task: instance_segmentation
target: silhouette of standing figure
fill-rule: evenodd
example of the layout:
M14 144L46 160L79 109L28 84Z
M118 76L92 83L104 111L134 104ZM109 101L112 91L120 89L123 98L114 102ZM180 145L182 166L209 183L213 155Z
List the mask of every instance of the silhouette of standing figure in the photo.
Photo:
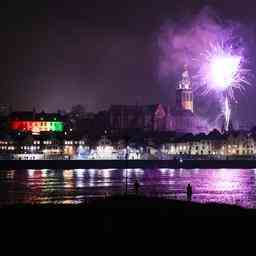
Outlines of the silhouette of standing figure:
M192 186L189 184L188 183L187 190L187 200L190 201L191 201L192 197Z
M139 187L140 185L138 181L136 180L134 184L135 194L138 195Z

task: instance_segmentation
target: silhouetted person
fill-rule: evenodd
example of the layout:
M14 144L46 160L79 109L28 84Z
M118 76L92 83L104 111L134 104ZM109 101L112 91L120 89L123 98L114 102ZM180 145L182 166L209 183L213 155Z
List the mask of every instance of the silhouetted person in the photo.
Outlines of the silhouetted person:
M138 193L140 185L138 181L136 180L134 184L135 194L138 195Z
M191 201L192 197L192 186L189 184L188 183L187 190L187 200L190 201Z

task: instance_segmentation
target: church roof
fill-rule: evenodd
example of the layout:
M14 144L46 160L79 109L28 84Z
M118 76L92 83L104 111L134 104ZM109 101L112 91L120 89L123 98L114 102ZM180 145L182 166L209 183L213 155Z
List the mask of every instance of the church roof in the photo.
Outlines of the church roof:
M162 107L166 114L168 113L168 109L169 107L165 105L161 104L152 104L150 105L113 105L110 107L110 111L114 111L135 112L142 112L146 114L151 114L156 112L160 105Z
M175 110L171 112L173 114L171 115L177 116L192 117L196 117L196 115L190 110L175 109Z

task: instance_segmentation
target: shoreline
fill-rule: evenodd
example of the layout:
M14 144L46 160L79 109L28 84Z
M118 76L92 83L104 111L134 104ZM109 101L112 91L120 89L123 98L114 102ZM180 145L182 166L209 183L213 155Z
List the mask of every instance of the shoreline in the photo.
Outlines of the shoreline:
M71 204L64 205L60 204L25 204L7 205L0 207L4 209L18 209L16 208L25 209L60 209L86 210L82 213L98 220L105 221L105 216L109 217L111 221L115 221L118 226L123 223L124 216L129 216L129 219L132 223L137 220L141 225L141 221L145 221L145 217L150 218L154 218L158 217L157 220L169 220L169 217L174 215L181 216L239 216L256 215L256 209L244 208L237 205L222 204L216 203L201 203L184 201L169 199L141 196L113 196L108 198L95 200L89 203L84 203L75 205Z
M178 169L207 169L211 168L222 169L238 169L245 168L252 169L256 168L256 160L185 160L181 163L176 160L111 160L0 160L0 170L23 169L138 169L136 168L143 169L165 168Z

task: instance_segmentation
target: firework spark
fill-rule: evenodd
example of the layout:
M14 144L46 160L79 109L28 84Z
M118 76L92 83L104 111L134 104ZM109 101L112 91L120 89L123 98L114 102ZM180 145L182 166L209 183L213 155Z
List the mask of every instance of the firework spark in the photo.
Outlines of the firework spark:
M243 68L244 59L241 53L237 53L234 51L232 46L224 48L223 43L215 46L211 45L209 50L202 54L201 55L200 63L204 63L200 66L199 73L199 77L201 81L200 86L203 87L203 94L207 94L211 91L224 92L233 98L234 94L234 89L244 89L244 86L249 83L246 79L247 74L248 70Z
M228 89L233 83L233 81L237 81L235 77L239 69L240 61L241 58L238 56L216 56L216 57L212 59L210 70L210 74L209 75L215 88L222 90Z
M220 99L224 99L224 102L220 102L223 107L223 114L225 118L225 127L228 131L231 113L231 107L230 103L233 98L234 101L234 89L242 90L245 89L245 85L250 85L246 78L249 70L243 68L244 62L244 58L242 54L238 52L234 51L232 46L224 47L224 43L213 46L211 45L209 50L202 54L201 55L199 73L198 75L200 83L199 87L203 95L206 95L212 91L222 94L221 95Z

